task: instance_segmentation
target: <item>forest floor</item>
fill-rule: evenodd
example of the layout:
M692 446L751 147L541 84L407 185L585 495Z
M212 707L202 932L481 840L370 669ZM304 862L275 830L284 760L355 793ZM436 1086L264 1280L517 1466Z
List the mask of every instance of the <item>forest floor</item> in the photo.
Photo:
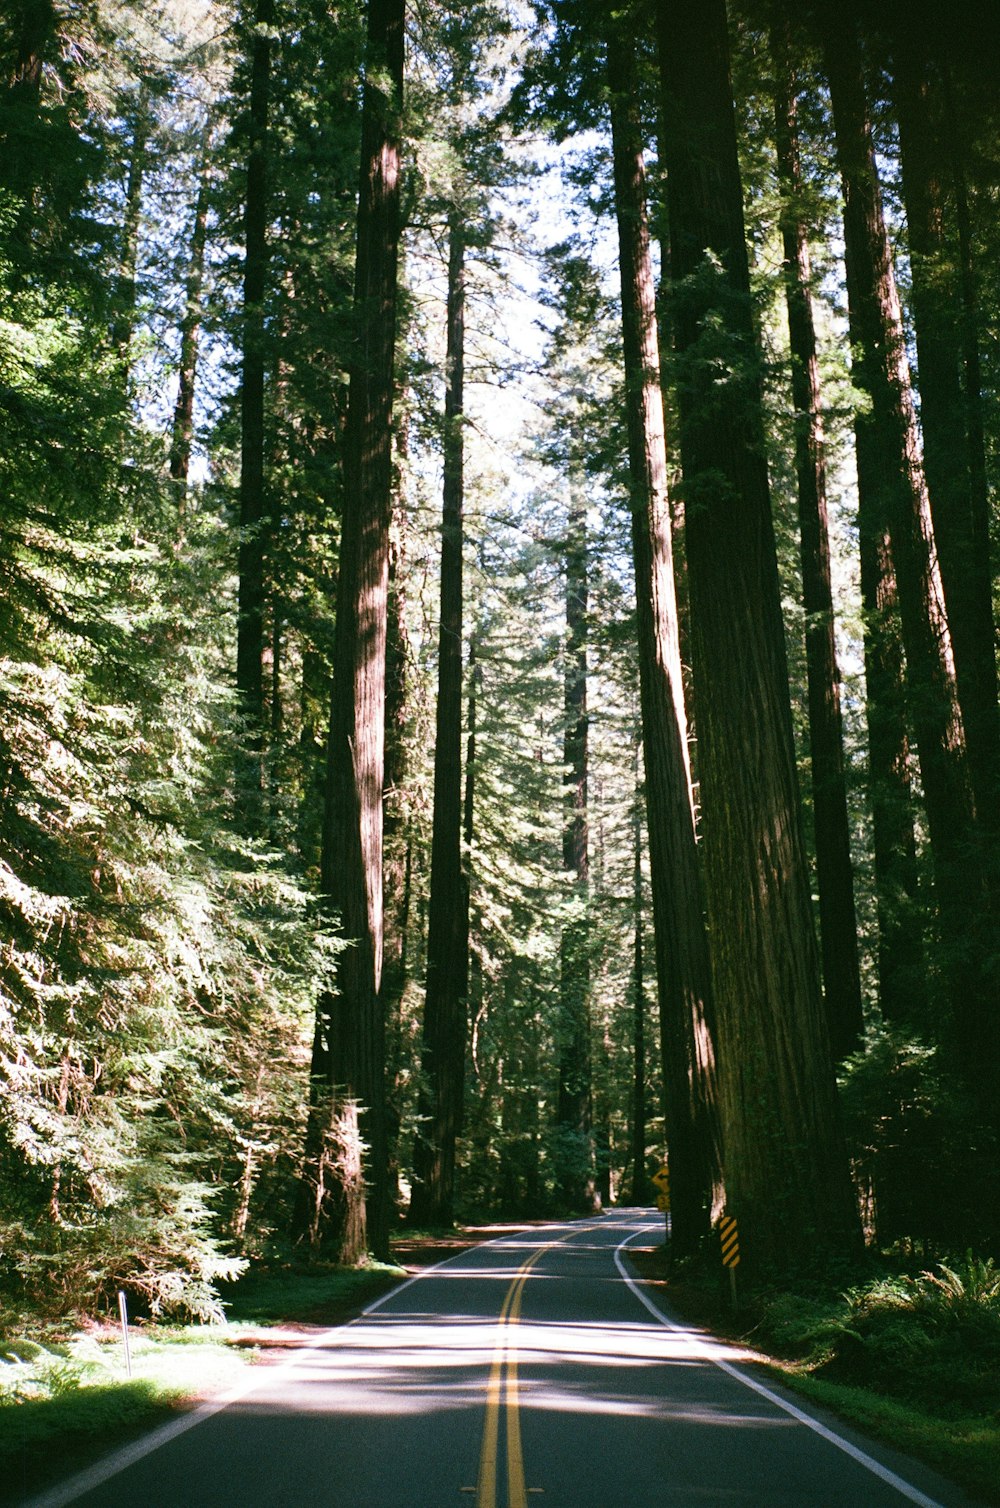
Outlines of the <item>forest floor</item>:
M863 1278L857 1288L803 1284L798 1291L774 1290L743 1296L734 1312L728 1283L695 1270L672 1271L665 1246L628 1251L634 1272L658 1292L665 1306L681 1320L747 1349L741 1367L761 1372L867 1434L925 1462L986 1504L1000 1505L1000 1315L995 1302L982 1302L968 1279L947 1286L938 1277L928 1283L890 1275Z

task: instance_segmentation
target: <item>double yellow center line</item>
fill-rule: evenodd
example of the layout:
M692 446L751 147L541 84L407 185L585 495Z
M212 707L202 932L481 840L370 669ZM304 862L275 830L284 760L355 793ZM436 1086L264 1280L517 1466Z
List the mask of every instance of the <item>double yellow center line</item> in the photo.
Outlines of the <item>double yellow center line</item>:
M476 1495L476 1508L496 1508L499 1432L499 1424L502 1402L506 1407L507 1508L527 1508L527 1491L525 1483L519 1412L517 1347L514 1334L520 1318L523 1289L532 1268L555 1243L550 1243L539 1248L521 1265L506 1294L499 1318L497 1339L487 1386L486 1412Z

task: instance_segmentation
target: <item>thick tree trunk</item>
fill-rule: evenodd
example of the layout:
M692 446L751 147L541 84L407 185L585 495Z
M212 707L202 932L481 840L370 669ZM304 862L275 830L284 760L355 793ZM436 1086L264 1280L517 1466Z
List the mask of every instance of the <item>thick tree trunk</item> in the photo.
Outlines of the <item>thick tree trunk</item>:
M262 745L264 715L263 659L265 592L265 557L268 528L265 487L265 383L264 306L268 266L267 222L268 218L268 123L271 59L270 27L274 17L274 0L256 0L251 48L249 130L244 217L243 337L241 400L241 462L239 494L238 610L236 680L240 707L246 722L250 752L259 756ZM253 759L255 770L248 779L248 785L258 791L260 782L259 760Z
M427 1093L421 1102L422 1120L414 1150L414 1187L410 1218L419 1223L448 1226L453 1220L456 1147L463 1111L468 980L468 887L462 859L463 583L465 230L460 207L450 214L447 316L447 375L445 405L444 473L441 546L438 694L437 698L432 842L422 1066Z
M779 14L772 24L771 47L774 69L775 136L779 184L783 198L781 222L795 420L795 457L806 648L810 748L822 967L828 1026L835 1059L843 1058L857 1046L862 1028L862 1003L837 656L828 523L825 450L816 341L812 307L809 245L801 211L802 187L795 97L786 24Z
M715 1034L695 828L676 605L654 287L649 246L642 145L631 43L609 26L608 53L616 207L619 237L632 529L637 601L641 704L657 978L660 1001L666 1135L671 1172L674 1244L678 1253L691 1249L707 1230L721 1197L721 1159L716 1085Z
M963 1057L974 1079L997 1060L998 1041L993 1002L986 999L980 932L985 905L984 880L976 837L952 647L910 385L909 372L891 252L883 217L865 96L862 53L850 20L826 28L825 53L844 196L845 251L854 382L870 398L870 409L856 418L860 528L876 544L888 534L898 587L901 630L906 659L908 705L914 729L930 837L942 944L938 951L955 1014Z
M723 1126L727 1207L739 1222L741 1248L753 1274L851 1249L860 1234L839 1121L829 1041L822 1001L797 786L778 577L766 466L756 344L751 313L724 0L692 4L660 0L659 15L676 345L681 362L679 404L703 837L719 1046L718 1084Z
M592 1063L590 1033L588 779L587 626L588 604L588 549L585 502L572 482L565 553L566 621L563 758L565 767L563 834L563 868L573 879L573 903L578 913L564 923L560 943L559 1084L557 1106L558 1155L562 1164L557 1175L563 1199L572 1210L590 1212L599 1206L594 1160Z
M364 1253L365 1237L377 1256L388 1255L389 1214L385 1092L385 1037L381 990L383 935L383 807L387 601L392 478L392 415L400 186L400 125L404 50L404 0L371 0L368 15L366 69L363 97L355 295L356 344L350 379L346 453L346 484L337 593L337 615L321 875L323 889L338 916L347 946L338 963L336 996L323 999L320 1010L321 1045L318 1066L324 1066L335 1120L368 1146L367 1189L347 1158L334 1182L336 1207L321 1224L344 1261L355 1261Z
M185 301L180 330L178 385L173 417L169 463L170 477L177 487L179 513L183 514L193 440L193 418L199 342L203 312L202 304L207 238L208 199L210 178L210 133L206 126L203 144L185 290Z

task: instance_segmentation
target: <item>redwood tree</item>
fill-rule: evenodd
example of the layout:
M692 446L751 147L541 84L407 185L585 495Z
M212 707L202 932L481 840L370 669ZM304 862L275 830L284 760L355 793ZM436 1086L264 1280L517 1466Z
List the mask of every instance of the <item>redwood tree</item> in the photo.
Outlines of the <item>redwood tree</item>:
M345 494L337 590L337 611L321 879L348 945L340 956L335 994L325 993L320 1003L313 1061L314 1113L311 1119L308 1174L312 1184L314 1241L329 1240L344 1261L357 1260L368 1245L380 1256L388 1253L389 1212L384 1070L385 1038L381 993L383 918L382 872L384 720L389 534L392 484L391 446L400 188L400 126L404 54L404 0L371 0L368 12L362 127L355 291L356 325L347 417ZM368 1148L367 1188L362 1173L361 1144Z
M781 224L790 349L801 570L805 630L811 770L823 982L831 1044L838 1060L857 1047L862 1025L862 1001L846 781L828 525L826 459L815 326L813 318L809 242L803 214L796 94L787 17L778 8L771 25L777 170L782 197Z
M839 1124L828 1034L823 1010L800 814L743 217L724 0L694 5L662 0L658 7L675 341L680 362L678 399L706 886L720 1049L718 1073L728 1209L740 1221L741 1241L753 1271L771 1270L825 1251L844 1255L857 1237L857 1218Z
M632 43L616 25L607 28L607 57L622 295L622 317L632 534L637 602L641 708L657 978L660 1003L667 1149L670 1162L674 1244L679 1251L688 1250L707 1229L720 1192L721 1164L716 1098L715 1029L696 840L673 562L655 297L647 217L642 138Z
M467 1020L469 910L468 882L462 858L463 578L465 287L466 234L464 206L456 201L449 213L446 377L438 662L432 839L422 1066L426 1086L414 1154L414 1186L410 1218L419 1223L449 1225L453 1217L456 1142L462 1118Z

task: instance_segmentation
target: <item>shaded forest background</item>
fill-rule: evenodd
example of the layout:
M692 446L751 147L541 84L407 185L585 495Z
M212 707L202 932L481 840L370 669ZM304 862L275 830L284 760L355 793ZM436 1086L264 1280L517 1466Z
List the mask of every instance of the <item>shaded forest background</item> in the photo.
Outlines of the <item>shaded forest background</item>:
M217 1283L277 1249L357 1260L401 1220L541 1216L651 1198L648 1175L669 1156L678 1250L696 1252L725 1205L740 1219L749 1271L855 1257L863 1245L998 1254L1000 763L994 621L1000 409L997 24L962 6L719 4L474 4L16 0L0 19L0 1280L5 1302L65 1313L127 1290L153 1310L219 1313Z

